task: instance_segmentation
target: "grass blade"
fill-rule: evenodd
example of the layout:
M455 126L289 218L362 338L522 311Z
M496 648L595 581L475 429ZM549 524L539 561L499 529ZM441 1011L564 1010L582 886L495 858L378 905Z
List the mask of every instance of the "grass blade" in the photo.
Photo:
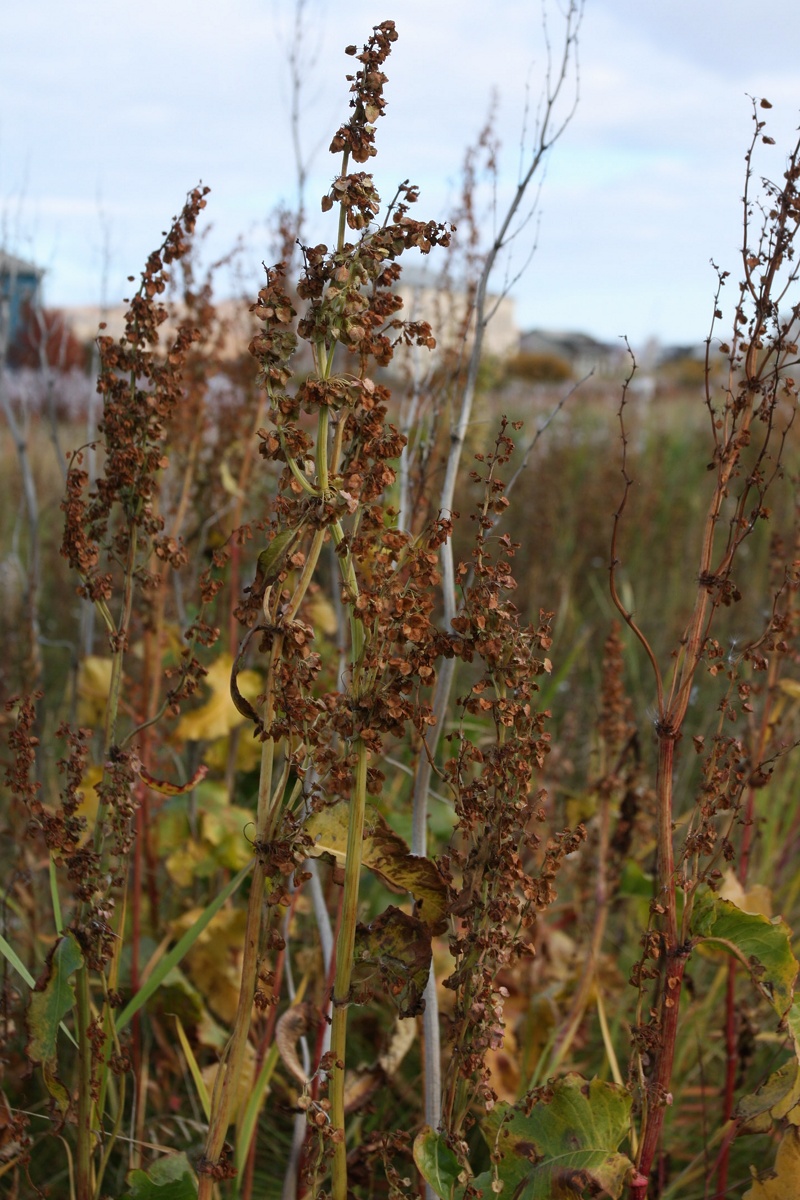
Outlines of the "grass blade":
M265 1058L258 1076L255 1082L244 1112L236 1141L235 1162L237 1169L237 1180L241 1180L258 1116L279 1056L279 1050L276 1042L271 1047Z
M159 963L152 974L118 1015L115 1022L115 1026L118 1033L123 1029L146 1002L157 990L170 970L179 963L230 896L234 894L251 870L255 860L251 860L222 890L207 907L195 923L181 938L175 946Z
M19 957L11 946L1 934L0 937L0 952L10 964L22 977L29 987L33 988L35 985L35 980Z
M178 1015L174 1014L178 1034L200 1102L207 1120L210 1118L210 1097L195 1056L187 1037L181 1021Z

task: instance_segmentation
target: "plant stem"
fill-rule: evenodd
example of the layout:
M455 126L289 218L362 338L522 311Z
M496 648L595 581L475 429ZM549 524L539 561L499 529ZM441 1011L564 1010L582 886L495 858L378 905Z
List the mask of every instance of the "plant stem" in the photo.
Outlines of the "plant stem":
M660 1044L657 1051L655 1069L649 1085L649 1098L641 1138L638 1166L641 1175L647 1179L657 1150L669 1097L669 1090L676 1047L681 989L688 953L679 945L672 823L675 738L671 731L662 729L659 735L659 749L657 783L658 831L658 901L665 907L663 945L665 964L661 1010Z
M245 931L239 997L233 1032L220 1062L212 1096L210 1121L204 1156L209 1164L216 1166L222 1153L228 1128L232 1118L235 1097L239 1084L250 1029L258 961L265 879L264 866L258 857L254 868ZM256 840L261 843L269 822L269 802L271 797L275 742L268 736L262 745ZM278 634L273 644L268 668L264 710L264 726L268 731L274 718L274 678L275 666L280 656L283 638ZM200 1174L199 1200L211 1200L215 1183L210 1175Z
M347 1175L344 1102L347 1018L358 906L366 796L367 768L367 747L359 738L356 743L357 762L349 821L341 929L337 938L331 1040L334 1067L330 1082L331 1124L340 1139L335 1143L333 1161L332 1190L333 1200L347 1200Z
M212 1167L218 1164L232 1116L251 1025L253 999L257 974L266 876L262 862L257 858L252 881L245 933L239 999L233 1032L220 1063L212 1097L211 1116L204 1157ZM257 808L256 845L266 845L274 835L279 815L282 789L275 795L272 789L276 743L270 735L263 741ZM285 624L293 620L314 574L324 540L324 530L317 530L292 599L283 615ZM283 648L283 633L278 633L273 642L267 672L264 709L264 728L269 731L275 717L275 673ZM211 1200L214 1185L211 1175L200 1174L199 1200Z
M93 1135L91 1126L92 1102L92 1046L88 1034L88 1027L91 1019L88 968L84 965L76 974L76 993L78 1056L77 1139L75 1163L76 1167L76 1200L92 1200L94 1192L92 1170Z
M94 1152L92 1128L93 1094L93 1051L88 1031L91 1018L91 1001L88 966L84 963L76 972L76 1003L78 1054L78 1109L76 1163L77 1200L90 1200L94 1193L92 1158ZM123 608L119 624L109 633L112 640L112 666L103 742L103 761L107 763L114 741L122 687L124 655L133 607L133 576L137 546L136 530L134 525L130 531L130 541L124 581ZM108 801L100 799L93 834L93 847L98 856L102 854ZM100 1095L104 1101L108 1054L103 1053L100 1066ZM122 942L121 937L115 940L115 951L108 971L116 979L119 952ZM77 919L80 925L86 918L89 904L84 900L79 909ZM98 1118L103 1121L102 1100Z

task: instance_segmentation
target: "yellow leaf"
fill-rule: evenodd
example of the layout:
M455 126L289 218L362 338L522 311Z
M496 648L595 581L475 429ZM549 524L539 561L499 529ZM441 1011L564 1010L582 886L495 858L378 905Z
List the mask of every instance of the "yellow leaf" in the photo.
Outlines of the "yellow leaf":
M165 865L171 878L179 887L186 888L190 887L199 873L198 868L204 866L209 856L207 847L192 837L187 842L181 846L167 857Z
M569 797L566 801L566 822L572 829L581 822L589 820L597 811L597 796L591 792L586 793L579 793Z
M520 1055L518 1044L512 1029L505 1027L502 1046L487 1050L485 1062L490 1075L489 1082L499 1099L512 1103L516 1102L521 1090L521 1078L519 1065Z
M796 1128L791 1128L785 1132L779 1144L774 1169L769 1178L758 1178L753 1167L750 1168L754 1176L753 1184L744 1195L743 1200L800 1200L800 1137Z
M768 1078L754 1094L742 1097L737 1106L736 1117L742 1132L750 1134L770 1131L775 1121L787 1121L795 1126L800 1124L800 1067L796 1060L791 1060Z
M233 662L232 655L223 652L209 669L205 682L211 693L206 703L199 708L183 715L176 728L176 738L185 741L208 741L227 736L234 728L243 723L245 718L237 710L230 693L230 679ZM261 678L257 672L250 670L240 671L238 678L239 690L249 699L254 701L262 689Z
M781 679L778 683L779 689L789 696L795 699L800 698L800 681L792 679Z
M307 610L310 622L315 631L333 637L337 632L338 626L335 609L329 600L321 593L316 593L308 602Z
M231 1114L231 1122L237 1120L239 1112L247 1104L254 1085L256 1052L252 1045L249 1041L245 1046L244 1059L240 1075L237 1084L236 1093ZM202 1077L209 1095L213 1095L219 1064L212 1064L202 1069Z
M367 806L362 851L362 864L373 871L389 889L397 893L411 892L417 902L419 918L438 933L445 927L448 898L446 884L434 862L426 857L411 854L405 842L395 833L376 809ZM303 826L315 845L309 852L312 858L324 854L334 858L339 865L345 864L348 836L349 802L341 802L311 814Z
M220 468L220 477L224 490L229 494L239 498L243 498L244 494L234 478L226 459L223 459Z
M252 726L242 730L236 742L235 763L235 771L248 773L258 767L262 754L262 744L258 738L252 735ZM229 749L229 737L227 736L213 742L204 752L204 760L211 772L223 776L227 768Z
M238 871L252 858L252 848L247 839L247 828L252 824L253 814L250 810L231 804L226 787L221 783L207 781L200 784L195 792L194 805L197 821L196 834L190 836L185 817L176 821L160 822L159 829L164 835L160 842L161 853L167 853L166 865L172 879L181 887L189 887L194 880L211 877L222 867Z
M184 959L182 967L214 1015L225 1025L232 1025L237 1011L241 977L241 966L246 920L246 913L240 909L222 909L201 934ZM195 909L183 914L173 925L173 932L179 937L195 923L202 910Z
M77 694L78 702L77 717L79 725L91 727L103 726L111 684L112 658L90 655L81 660L77 675Z
M203 811L200 818L200 828L203 839L214 848L216 861L231 870L238 871L252 858L252 848L245 835L248 826L252 826L253 813L237 806L229 806L223 809Z
M87 830L82 836L82 844L90 837L95 823L99 801L96 786L101 782L103 775L103 769L99 766L88 766L82 778L80 787L83 797L76 812L87 820Z
M743 912L761 915L770 918L772 914L772 899L771 890L763 884L755 884L746 891L733 870L730 866L725 872L722 884L718 891L718 895L722 898L730 901Z

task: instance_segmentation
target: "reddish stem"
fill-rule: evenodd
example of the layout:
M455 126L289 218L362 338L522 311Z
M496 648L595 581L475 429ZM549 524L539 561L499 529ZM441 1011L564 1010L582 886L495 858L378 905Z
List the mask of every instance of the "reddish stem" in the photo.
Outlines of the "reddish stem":
M131 895L130 984L131 996L138 992L140 982L139 963L139 954L141 934L142 861L143 813L141 802L145 787L140 781L137 785L137 804L135 820L135 838L133 850L133 865ZM132 1049L131 1054L133 1075L137 1086L137 1096L141 1078L141 1035L139 1015L137 1012L131 1023Z
M726 995L726 1073L723 1100L723 1121L727 1122L733 1117L735 1086L737 1067L735 1007L735 983L737 963L733 958L729 961ZM754 824L755 791L751 786L748 791L744 815L742 841L738 872L743 888L746 883ZM726 1138L719 1154L716 1195L723 1200L726 1194L731 1138ZM765 742L766 711L757 752L757 760L762 757Z
M716 1160L708 1173L707 1178L710 1179L716 1170L718 1173L718 1182L722 1172L723 1164L725 1164L725 1171L727 1176L727 1163L731 1145L735 1139L739 1130L738 1126L735 1122L725 1134ZM720 1190L719 1183L710 1200L725 1200L724 1191Z
M645 1200L648 1184L647 1177L637 1171L631 1181L629 1187L629 1200Z
M672 784L674 764L675 737L673 727L667 726L660 731L657 785L658 805L658 900L665 910L664 918L665 930L663 937L665 963L664 984L660 1007L661 1027L660 1043L655 1053L655 1070L649 1085L649 1100L640 1149L638 1167L642 1176L649 1178L660 1139L669 1094L677 1037L681 991L688 953L679 943L672 829Z

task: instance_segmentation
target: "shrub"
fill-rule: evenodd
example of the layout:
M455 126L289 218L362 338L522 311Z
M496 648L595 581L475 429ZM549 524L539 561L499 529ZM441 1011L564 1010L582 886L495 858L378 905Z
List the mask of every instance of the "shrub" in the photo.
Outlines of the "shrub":
M507 366L508 374L513 378L530 383L561 383L573 378L573 372L569 363L557 355L548 353L521 352L511 359Z

